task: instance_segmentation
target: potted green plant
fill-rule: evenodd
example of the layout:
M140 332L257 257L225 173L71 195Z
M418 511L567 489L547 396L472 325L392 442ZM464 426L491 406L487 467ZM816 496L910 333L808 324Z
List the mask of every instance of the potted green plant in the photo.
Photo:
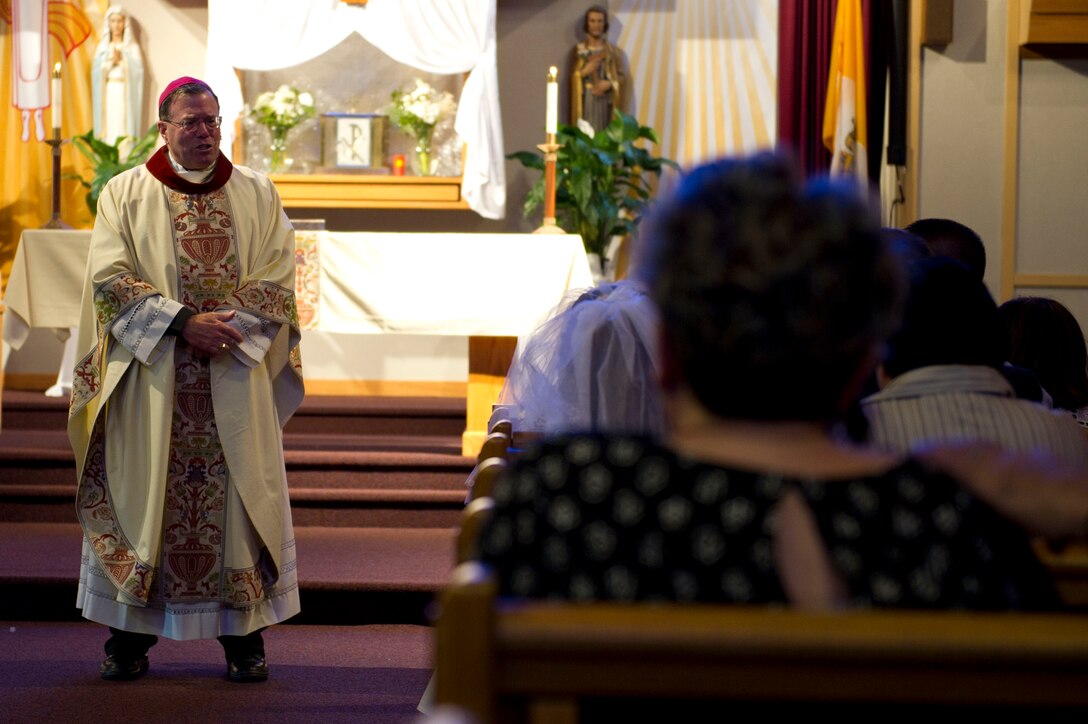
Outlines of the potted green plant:
M157 142L157 125L152 125L142 138L133 141L129 136L119 136L114 145L95 137L93 130L73 138L74 146L93 164L93 176L89 181L81 176L72 173L66 177L76 179L87 189L86 202L91 212L92 217L96 216L98 197L108 181L118 174L145 162ZM124 148L128 149L122 158Z
M616 112L608 126L594 133L587 125L584 130L575 125L559 124L556 143L562 144L557 153L556 202L557 225L569 233L577 233L582 237L587 253L599 255L603 263L612 236L629 234L635 229L652 196L652 182L666 167L679 168L673 160L652 156L641 144L659 142L655 132L628 114ZM524 205L524 215L529 218L544 202L544 180L542 174L529 192ZM528 168L544 171L544 157L538 152L519 151L508 155Z

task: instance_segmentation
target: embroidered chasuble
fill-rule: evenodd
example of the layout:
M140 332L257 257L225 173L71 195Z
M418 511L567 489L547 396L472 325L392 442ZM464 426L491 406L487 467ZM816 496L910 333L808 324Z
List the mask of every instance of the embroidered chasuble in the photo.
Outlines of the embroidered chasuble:
M220 157L207 180L197 183L177 175L162 148L144 165L114 177L101 194L88 264L69 426L78 469L77 512L85 535L77 604L88 619L127 630L185 639L246 634L299 612L294 544L282 451L282 428L303 397L294 291L294 234L269 179ZM221 355L206 357L166 330L182 307L197 312L234 310L233 324L246 340Z

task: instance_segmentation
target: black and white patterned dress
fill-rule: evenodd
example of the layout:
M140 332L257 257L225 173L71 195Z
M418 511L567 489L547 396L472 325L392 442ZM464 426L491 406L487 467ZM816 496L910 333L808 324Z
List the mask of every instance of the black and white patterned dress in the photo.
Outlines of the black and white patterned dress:
M501 595L574 600L650 601L654 600L785 605L786 598L774 564L775 508L784 492L795 487L810 506L832 561L847 584L852 605L927 608L1028 609L1053 607L1056 600L1049 576L1035 558L1025 534L952 481L910 460L882 474L848 481L797 480L777 475L730 469L686 459L644 438L578 435L558 438L527 451L495 488L496 510L481 539L481 559L497 571Z

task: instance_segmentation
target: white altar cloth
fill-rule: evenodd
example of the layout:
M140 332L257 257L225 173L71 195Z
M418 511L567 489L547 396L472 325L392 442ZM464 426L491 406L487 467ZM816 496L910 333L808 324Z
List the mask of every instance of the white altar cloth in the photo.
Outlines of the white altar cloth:
M577 235L320 232L319 242L320 273L319 316L315 329L327 332L357 334L412 334L478 336L518 336L529 333L562 299L569 290L590 287L593 283L582 241Z
M407 334L481 336L519 336L530 332L571 290L592 286L592 278L580 237L573 235L328 232L318 232L319 287L316 331L350 334ZM90 231L26 230L20 240L4 300L7 307L2 339L13 349L20 349L32 328L51 328L63 337L69 328L77 327Z
M3 327L3 341L13 349L19 349L26 340L32 327L54 329L62 339L67 337L70 328L78 327L83 283L91 234L89 230L28 230L23 231L17 248L4 298L6 309Z

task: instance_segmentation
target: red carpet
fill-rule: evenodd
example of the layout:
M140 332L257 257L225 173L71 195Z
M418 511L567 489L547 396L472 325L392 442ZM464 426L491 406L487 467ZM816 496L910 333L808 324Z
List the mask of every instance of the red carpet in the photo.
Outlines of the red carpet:
M7 666L0 684L0 721L16 724L106 722L117 724L239 722L355 722L376 724L410 722L416 718L416 706L430 676L431 631L421 626L278 626L264 634L271 675L263 684L235 684L226 679L221 647L214 640L183 642L162 639L150 652L151 665L148 675L134 682L107 682L99 678L97 671L105 638L103 627L86 623L0 623L0 642Z
M430 675L431 631L426 625L432 601L452 568L455 528L465 496L464 481L474 461L460 456L460 437L464 424L465 400L394 398L308 398L285 432L288 480L296 529L302 614L265 634L272 676L266 684L238 685L227 681L220 647L216 641L178 642L163 640L151 651L151 673L137 682L115 683L100 680L97 671L106 634L101 626L81 621L74 606L82 534L74 520L74 461L65 436L66 400L50 400L39 394L5 391L0 450L0 637L7 670L0 685L0 722L172 722L252 721L273 722L410 722Z

